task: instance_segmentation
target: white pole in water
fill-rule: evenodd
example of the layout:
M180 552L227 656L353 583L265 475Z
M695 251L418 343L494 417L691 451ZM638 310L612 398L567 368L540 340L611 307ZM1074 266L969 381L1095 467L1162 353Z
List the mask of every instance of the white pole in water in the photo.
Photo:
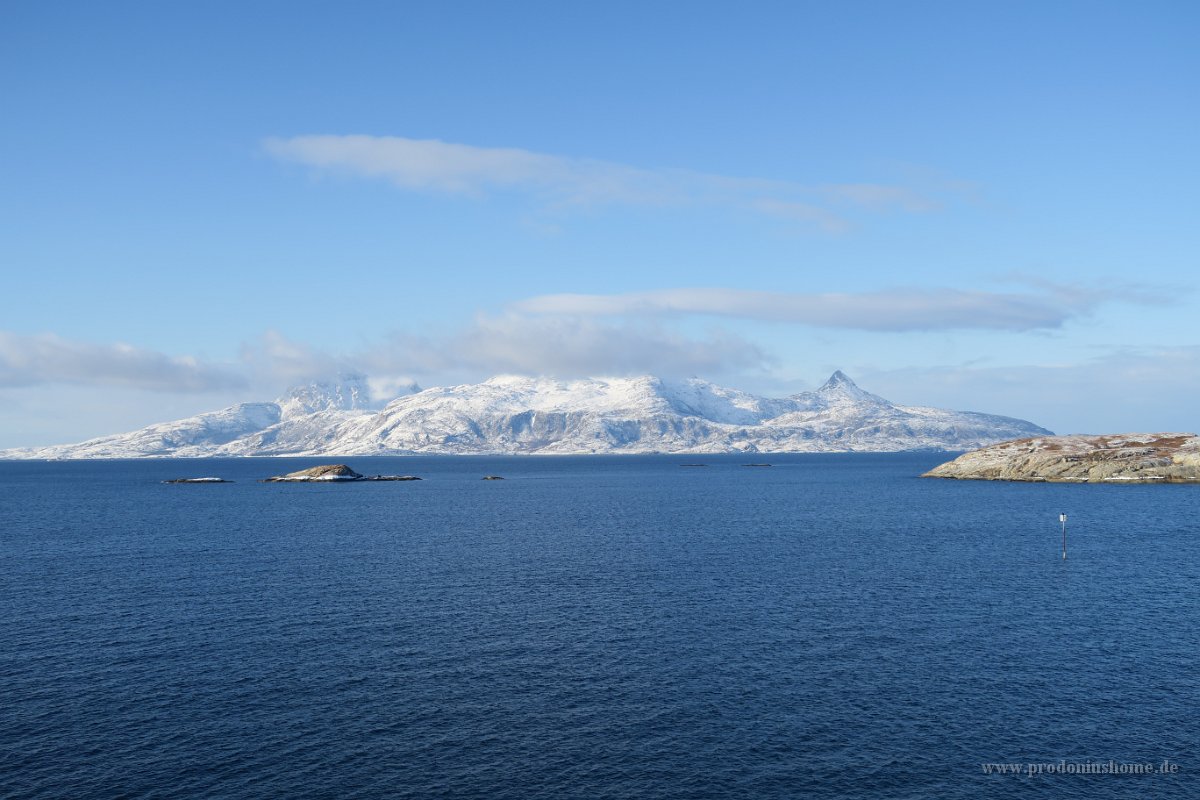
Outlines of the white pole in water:
M1067 514L1063 513L1060 513L1059 518L1062 525L1063 542L1062 547L1062 557L1065 561L1067 557L1067 543L1066 530Z

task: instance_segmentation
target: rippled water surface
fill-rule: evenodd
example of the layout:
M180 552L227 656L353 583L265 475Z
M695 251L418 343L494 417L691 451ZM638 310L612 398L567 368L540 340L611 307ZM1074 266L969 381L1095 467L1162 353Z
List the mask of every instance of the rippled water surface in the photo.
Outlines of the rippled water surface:
M936 455L771 456L771 468L747 468L740 457L585 457L349 459L361 473L417 473L423 482L335 485L262 485L255 480L324 461L284 459L0 464L0 797L75 797L901 798L1200 797L1200 487L1031 485L920 480L914 476L944 459ZM985 775L984 762L1152 762L1178 765L1174 776ZM161 479L213 474L237 481L220 485L163 485ZM1069 559L1060 559L1059 512L1069 512Z

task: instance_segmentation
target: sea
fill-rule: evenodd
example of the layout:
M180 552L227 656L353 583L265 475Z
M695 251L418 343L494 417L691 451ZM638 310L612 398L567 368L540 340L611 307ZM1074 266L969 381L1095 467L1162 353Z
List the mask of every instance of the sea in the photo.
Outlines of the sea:
M338 458L364 474L413 474L423 481L275 485L258 480L331 460L287 459L0 462L0 798L73 798L1145 798L1200 797L1200 485L1056 485L921 479L945 454ZM220 476L230 484L164 484L167 478Z

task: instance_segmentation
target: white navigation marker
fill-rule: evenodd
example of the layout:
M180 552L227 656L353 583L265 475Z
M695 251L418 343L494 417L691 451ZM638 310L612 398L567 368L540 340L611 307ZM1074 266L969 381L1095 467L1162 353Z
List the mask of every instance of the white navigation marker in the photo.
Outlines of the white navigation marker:
M1066 531L1067 513L1060 513L1059 518L1062 525L1062 533L1063 537L1062 544L1062 557L1065 561L1067 557L1067 542Z

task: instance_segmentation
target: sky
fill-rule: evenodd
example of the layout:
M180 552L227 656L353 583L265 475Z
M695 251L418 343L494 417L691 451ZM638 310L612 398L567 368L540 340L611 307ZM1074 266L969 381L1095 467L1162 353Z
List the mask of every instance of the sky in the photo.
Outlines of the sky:
M1192 2L687 2L307 2L101 3L7 0L0 12L0 448L71 442L278 394L288 386L348 371L369 374L381 398L393 384L461 384L504 373L573 377L642 374L691 376L776 397L819 386L836 368L891 401L1017 416L1063 433L1200 429L1200 263L1200 5Z

